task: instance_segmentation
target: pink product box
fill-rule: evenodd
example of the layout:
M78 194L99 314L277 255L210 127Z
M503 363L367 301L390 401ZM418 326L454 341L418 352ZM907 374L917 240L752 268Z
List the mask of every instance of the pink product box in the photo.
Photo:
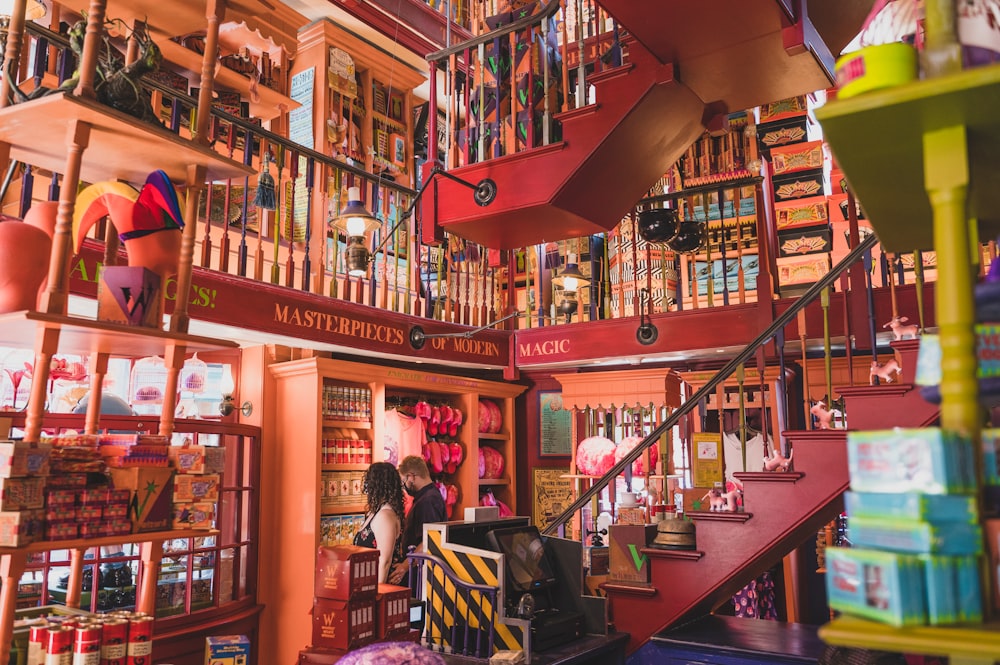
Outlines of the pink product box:
M51 507L47 507L44 511L45 520L51 522L56 521L77 520L77 508L74 506L67 506L65 507L59 507L55 508Z
M78 489L82 490L86 487L87 477L85 473L68 473L49 477L48 489Z
M115 505L127 505L131 498L131 492L127 489L109 489L107 503L108 506Z
M102 506L108 502L108 496L109 490L106 488L98 488L94 489L87 489L80 493L80 504L86 506Z
M76 509L76 516L79 521L89 521L102 519L103 513L103 505L85 505L81 506Z
M217 501L219 494L220 477L216 474L201 475L177 474L174 479L174 493L173 497L175 502L212 501Z
M44 504L45 477L34 477L32 478L0 478L0 510L4 511L15 510L36 509L43 508Z
M0 476L7 477L17 477L33 475L44 476L49 474L49 458L52 448L49 443L32 443L21 441L2 441L0 445Z
M102 522L92 522L79 525L79 533L81 538L91 538L102 537L107 535L111 535L106 524Z
M129 519L122 518L120 519L106 519L104 522L106 529L106 536L129 535L132 531L132 525Z
M110 504L104 507L103 512L103 518L108 519L125 518L128 514L128 506L124 503L120 503L116 504Z
M207 446L204 448L205 456L205 462L204 473L215 473L220 474L224 472L225 464L225 447Z
M78 538L78 524L75 522L58 522L54 523L48 523L45 530L45 540L65 540Z
M45 506L49 508L62 509L75 507L79 502L79 494L78 490L58 488L57 489L47 488L45 494Z

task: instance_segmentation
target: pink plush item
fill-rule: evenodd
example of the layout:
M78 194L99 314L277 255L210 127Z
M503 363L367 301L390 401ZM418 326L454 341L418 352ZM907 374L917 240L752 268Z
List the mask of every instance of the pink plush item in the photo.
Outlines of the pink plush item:
M442 473L444 469L441 452L442 444L435 441L429 441L428 445L431 457L428 465L431 471L436 474Z
M637 436L629 436L622 440L615 448L615 463L619 462L643 440L643 437ZM632 472L633 476L642 476L645 472L645 467L644 463L646 455L642 455L639 459L635 460L632 465ZM649 450L650 459L655 469L655 461L658 454L657 444L653 444Z
M431 415L426 424L427 426L427 433L432 436L436 436L439 431L439 426L441 419L441 411L439 407L436 406L431 408Z
M479 453L484 460L484 467L485 475L481 478L488 479L499 479L503 477L505 465L505 461L502 454L494 448L487 446L482 446Z
M431 460L431 442L426 442L422 444L421 452L423 457L425 461L429 464Z
M585 475L600 476L607 472L615 463L615 443L609 439L599 436L592 436L581 441L577 448L576 461L578 470Z
M478 418L479 420L478 433L489 433L492 429L492 421L493 413L489 406L487 401L481 399L478 403Z
M480 447L478 454L478 479L484 479L486 472L486 464L485 457L481 448Z
M415 404L414 411L415 417L419 418L424 421L426 427L426 421L430 419L431 415L431 406L426 401L420 401Z
M441 460L444 467L447 468L450 461L450 447L446 444L442 443L438 443L440 454Z
M491 428L488 432L495 433L499 433L502 428L502 415L499 407L494 401L486 401L492 415Z
M445 500L446 504L446 508L449 518L453 517L454 508L458 501L459 493L457 486L453 484L448 484L446 487L446 496Z
M440 406L441 419L438 428L439 434L443 435L447 435L453 415L453 410L447 405Z
M457 436L458 430L463 421L463 414L459 409L455 408L452 411L452 419L449 425L449 435L453 437Z
M448 492L447 487L442 482L438 481L434 484L441 494L443 500L447 501Z

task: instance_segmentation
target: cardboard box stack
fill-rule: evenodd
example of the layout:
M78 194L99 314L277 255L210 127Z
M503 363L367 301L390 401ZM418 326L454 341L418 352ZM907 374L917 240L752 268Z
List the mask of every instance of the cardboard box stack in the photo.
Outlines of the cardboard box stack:
M377 583L379 556L378 550L349 545L330 547L320 547L318 551L313 611L313 630L312 645L300 652L300 663L332 663L348 651L379 640L394 641L412 639L409 622L410 593L409 588Z
M222 476L225 460L225 449L217 446L169 446L168 456L172 465L175 469L172 517L172 527L176 529L210 529L214 526L222 482Z
M938 625L982 621L983 615L979 564L983 543L976 497L975 451L969 439L934 428L857 432L848 433L848 454L851 490L845 494L850 539L856 548L831 547L826 550L828 599L832 609L899 626L931 624Z
M116 494L127 498L127 515L131 522L131 532L135 533L170 530L171 526L171 506L173 494L173 471L170 467L168 455L169 441L165 436L141 434L101 434L100 439L100 454L107 465L112 487Z
M8 440L0 443L0 547L19 547L41 539L43 535L44 514L43 507L43 487L50 470L49 461L51 446L47 444Z

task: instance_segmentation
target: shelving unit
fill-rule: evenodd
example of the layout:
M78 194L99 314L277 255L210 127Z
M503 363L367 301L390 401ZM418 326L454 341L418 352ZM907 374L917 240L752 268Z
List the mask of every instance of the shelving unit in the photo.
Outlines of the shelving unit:
M941 345L941 429L977 436L982 423L976 376L972 255L980 234L993 235L1000 231L1000 162L996 159L1000 127L994 112L1000 102L1000 64L963 71L928 76L923 80L830 103L816 111L824 134L885 248L891 251L935 249L938 262L936 313ZM992 624L964 627L899 629L864 620L842 617L822 628L819 634L830 643L851 646L889 648L949 656L952 665L986 665L1000 659L1000 634ZM955 9L950 1L936 0L927 3L927 47L958 48L955 37L935 22Z
M323 416L323 386L367 387L371 392L371 422L361 422L358 431L373 442L373 462L384 461L383 444L386 435L384 421L387 395L415 397L459 408L464 416L455 438L464 448L464 459L455 472L444 480L459 486L461 495L454 514L461 517L464 507L479 505L479 490L493 489L495 496L516 511L516 461L514 453L514 398L524 390L523 386L427 372L313 357L274 364L270 368L274 381L275 427L272 444L264 449L263 482L272 500L262 507L262 531L270 536L268 560L272 562L274 575L268 584L275 592L270 598L262 588L262 601L272 610L262 618L262 645L261 662L293 662L300 647L309 641L309 624L300 619L312 606L312 582L317 548L320 542L320 516L364 513L365 505L339 504L335 508L323 506L321 481L323 470L362 472L368 465L323 465L320 445L331 421ZM506 468L503 479L481 480L478 476L478 446L490 444L504 454ZM479 434L478 399L489 398L499 406L502 419L501 432ZM337 419L338 425L359 425Z
M0 162L16 159L37 168L62 174L58 212L49 263L48 281L37 312L17 312L3 316L0 332L4 342L35 348L34 375L25 418L24 439L37 441L42 429L51 360L57 351L90 353L91 394L84 431L95 434L99 425L102 386L110 355L164 355L168 369L159 432L169 437L173 432L179 373L188 351L231 348L236 344L187 334L193 246L197 233L197 197L206 180L250 176L254 170L215 153L207 144L214 65L217 54L219 21L227 3L186 0L165 5L147 0L113 4L109 11L104 1L68 0L68 9L86 9L88 25L79 67L79 84L73 92L54 94L16 105L8 105L9 79L0 87ZM119 179L139 184L156 169L163 169L171 180L186 186L185 225L178 264L175 306L168 331L126 327L67 317L68 279L73 253L72 220L79 183ZM207 26L206 51L202 60L196 141L185 140L164 129L116 111L95 101L96 64L106 16L123 19L132 26L136 20L146 22L154 33L179 34ZM84 551L107 544L141 543L142 577L136 600L137 608L153 615L164 542L173 539L208 536L218 532L184 530L38 543L22 548L0 550L0 654L10 650L19 581L31 553L58 548L71 552L66 604L72 607L79 604ZM18 0L12 15L5 57L17 72L24 26L24 0ZM255 0L234 0L231 7L237 11L263 9Z

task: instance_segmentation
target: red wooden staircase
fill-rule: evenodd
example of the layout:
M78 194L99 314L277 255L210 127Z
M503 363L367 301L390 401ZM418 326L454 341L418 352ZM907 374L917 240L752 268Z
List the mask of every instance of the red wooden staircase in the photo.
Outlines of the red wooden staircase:
M706 613L729 598L749 581L778 563L782 557L833 519L842 509L841 495L849 487L845 430L815 430L785 433L794 448L795 471L787 473L753 473L737 474L744 484L745 513L693 513L697 531L697 552L674 552L648 548L641 551L651 558L651 585L649 589L608 586L611 618L616 628L631 633L630 651L635 650L657 632L686 618Z
M825 39L828 34L839 43L846 24L860 26L865 3L851 2L844 16L837 15L835 29L819 31L810 19L805 0L709 0L689 3L676 0L602 0L601 5L614 17L627 36L622 41L628 64L588 77L587 84L594 84L596 103L554 116L561 124L562 141L451 169L449 173L471 184L492 178L498 188L494 202L480 207L462 184L439 177L425 192L421 206L426 242L439 237L442 229L491 248L510 249L606 231L616 225L701 133L733 112L828 87L832 80L833 57Z

